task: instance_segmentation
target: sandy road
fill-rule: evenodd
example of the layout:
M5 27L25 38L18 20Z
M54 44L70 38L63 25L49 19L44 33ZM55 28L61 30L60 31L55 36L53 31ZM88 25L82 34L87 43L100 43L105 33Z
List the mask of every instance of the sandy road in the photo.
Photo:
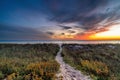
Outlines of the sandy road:
M75 70L75 69L64 62L62 56L61 57L62 48L61 44L59 44L60 48L59 52L57 53L56 60L60 65L60 71L57 75L56 73L57 79L55 80L90 80L92 79L88 76L82 74L79 70Z

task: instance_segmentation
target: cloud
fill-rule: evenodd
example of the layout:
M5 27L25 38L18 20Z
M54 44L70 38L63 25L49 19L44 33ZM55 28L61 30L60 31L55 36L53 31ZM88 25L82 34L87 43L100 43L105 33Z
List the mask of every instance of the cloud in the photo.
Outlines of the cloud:
M50 35L54 35L54 33L52 32L45 32Z
M64 30L72 29L72 27L62 25L58 25Z
M44 33L40 31L30 28L29 28L18 26L17 27L4 25L0 25L0 37L1 35L0 40L46 40L51 38L49 37Z
M8 1L0 1L0 11L3 13L0 13L0 22L1 24L5 24L20 25L20 26L14 26L0 25L0 40L3 39L47 39L51 39L52 35L56 36L60 34L62 35L69 34L75 34L83 36L86 35L103 32L109 30L109 26L117 24L120 24L120 0L28 0L22 1L24 0L18 1L10 1L6 0ZM38 29L42 30L40 31L36 30ZM22 26L26 26L24 27L20 27ZM44 30L44 32L41 31ZM47 30L49 29L50 31Z
M67 1L59 0L61 1L56 1L56 5L59 7L55 8L54 7L54 2L52 1L48 2L52 5L50 5L50 9L53 15L53 18L52 16L51 20L56 21L61 23L68 22L80 21L81 19L81 17L85 17L88 13L100 6L102 6L106 4L107 2L107 0L68 0L70 1L66 0Z
M76 31L72 30L68 30L69 33L76 33Z
M61 33L60 35L65 35L65 33Z
M80 25L74 26L72 27L75 27L80 28L85 30L85 32L92 30L95 30L93 31L98 32L108 30L108 29L104 28L106 29L101 28L103 29L98 30L98 27L102 27L100 26L106 27L106 23L119 19L120 19L120 1L118 0L113 1L111 0L68 0L70 1L66 0L67 1L62 0L58 1L60 0L57 0L53 1L48 2L50 1L47 2L50 4L49 7L52 16L48 19L51 21L54 21L60 24L74 23L78 23ZM62 25L61 27L66 30L71 29L71 27ZM100 23L104 20L107 19L109 20L105 21L107 22L100 25L98 24Z

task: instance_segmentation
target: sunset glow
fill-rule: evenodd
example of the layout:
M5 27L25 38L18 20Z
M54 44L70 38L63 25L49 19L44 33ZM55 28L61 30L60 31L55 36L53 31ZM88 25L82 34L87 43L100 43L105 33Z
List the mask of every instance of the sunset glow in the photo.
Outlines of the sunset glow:
M97 39L100 40L108 40L106 39L110 40L108 39L113 40L119 40L120 38L120 23L119 25L115 25L111 26L109 30L104 32L99 32L101 33L94 34L90 36L90 39L97 40Z

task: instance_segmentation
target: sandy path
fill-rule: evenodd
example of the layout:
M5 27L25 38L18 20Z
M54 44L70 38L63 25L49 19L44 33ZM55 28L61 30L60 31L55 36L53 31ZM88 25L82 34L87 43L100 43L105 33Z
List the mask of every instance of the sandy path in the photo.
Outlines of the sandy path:
M61 44L59 44L60 48L59 52L57 53L56 60L60 65L60 73L57 74L56 77L57 75L57 80L91 80L89 76L83 75L79 70L75 70L75 69L64 62L62 56L61 55L62 49Z

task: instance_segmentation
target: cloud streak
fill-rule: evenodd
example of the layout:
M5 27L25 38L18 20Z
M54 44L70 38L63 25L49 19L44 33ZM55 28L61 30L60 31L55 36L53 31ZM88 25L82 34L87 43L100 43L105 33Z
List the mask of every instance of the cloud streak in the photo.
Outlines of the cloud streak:
M61 25L58 26L60 27L64 30L68 30L73 28L72 27Z
M47 40L51 38L44 33L40 31L30 28L23 27L19 26L20 27L16 26L18 27L4 25L0 25L0 37L1 35L0 40L8 40L6 39L13 40L37 40L41 39L42 40Z

